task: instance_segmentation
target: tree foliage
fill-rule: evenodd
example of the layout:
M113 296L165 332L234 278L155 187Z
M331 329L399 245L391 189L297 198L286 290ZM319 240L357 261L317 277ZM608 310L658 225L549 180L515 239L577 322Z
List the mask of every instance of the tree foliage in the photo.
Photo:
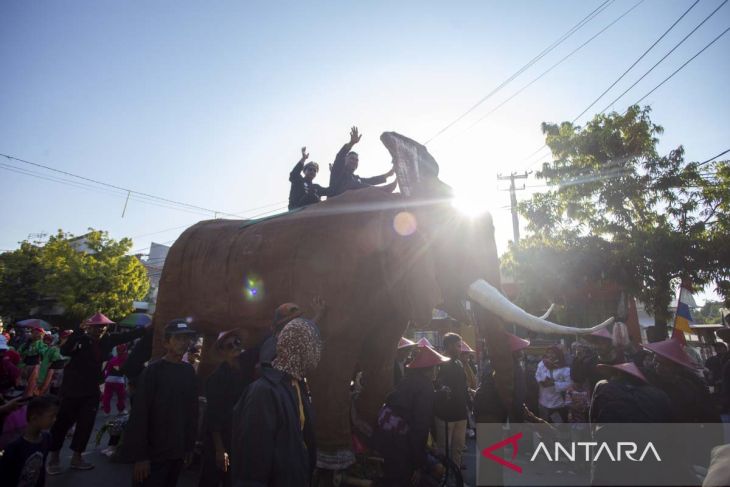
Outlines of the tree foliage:
M567 122L559 124L543 123L542 129L554 157L536 175L547 183L548 190L537 194L520 205L520 212L527 219L530 236L511 249L511 269L521 282L526 278L535 279L529 285L541 285L546 277L531 275L528 266L546 252L560 251L570 257L564 268L555 270L564 277L581 272L589 259L589 269L600 268L601 277L611 279L646 303L648 311L654 312L658 325L669 319L667 309L673 298L672 287L680 279L688 279L699 286L712 283L726 300L730 299L730 166L727 161L689 162L684 159L684 148L680 146L665 155L658 154L657 143L664 129L650 120L650 108L633 106L623 114L598 115L583 128Z
M143 299L149 289L149 282L144 267L135 256L126 255L133 242L126 238L117 241L110 238L106 232L91 229L84 237L85 249L79 250L72 245L72 235L59 231L42 246L23 241L19 249L0 255L0 313L17 319L27 316L32 308L40 305L43 300L53 299L64 308L67 319L77 321L100 310L112 318L121 318L133 310L132 301Z

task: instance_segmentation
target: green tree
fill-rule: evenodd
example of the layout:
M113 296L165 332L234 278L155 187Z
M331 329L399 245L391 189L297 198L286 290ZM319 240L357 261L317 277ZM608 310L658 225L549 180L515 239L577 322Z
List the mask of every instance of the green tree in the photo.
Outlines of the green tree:
M10 278L14 275L28 276L28 281L23 282L23 286L32 292L27 293L28 298L16 307L21 316L38 304L40 299L54 298L65 310L65 318L72 322L76 322L98 311L102 311L112 318L121 318L133 310L132 301L143 299L149 288L149 282L144 267L135 256L126 255L132 244L131 240L126 238L117 241L110 238L106 232L91 229L85 236L85 249L76 249L72 244L72 235L59 231L42 246L34 246L27 242L23 242L20 249L9 254L18 254L13 258L20 260L21 255L25 260L18 263L18 268L27 263L25 270L14 271L0 282L1 310L10 315L11 304L18 296Z
M30 309L38 305L40 298L39 289L43 274L39 261L40 247L24 240L16 251L0 253L0 315L7 317L14 321L28 316Z
M543 124L542 129L554 160L544 164L537 176L546 182L549 189L520 204L520 211L527 219L530 236L511 250L515 258L536 260L540 246L552 249L561 248L569 254L584 255L599 263L601 278L608 277L645 302L649 311L653 312L658 325L664 325L671 317L667 309L673 299L673 288L680 279L689 279L698 286L713 282L726 300L730 299L730 261L728 257L730 221L730 171L727 160L706 163L686 162L682 146L663 156L657 152L658 137L664 130L650 120L650 108L633 106L623 114L598 115L583 128L567 122L559 124ZM557 269L566 276L579 271L580 267ZM581 266L580 260L572 259L572 265ZM513 264L518 279L520 266Z

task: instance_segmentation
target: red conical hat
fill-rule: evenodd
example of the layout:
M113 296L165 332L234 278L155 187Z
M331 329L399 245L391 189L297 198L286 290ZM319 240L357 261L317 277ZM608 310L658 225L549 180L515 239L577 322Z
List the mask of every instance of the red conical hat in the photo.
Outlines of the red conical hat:
M586 336L588 337L599 338L604 338L610 340L614 339L613 338L612 334L610 333L606 327L604 327Z
M678 364L689 368L696 369L699 367L685 350L679 340L675 339L669 339L663 341L651 343L643 344L644 348Z
M99 312L98 312L83 322L87 325L104 326L109 325L115 323L103 314Z
M463 353L477 353L465 342L467 341L462 340L461 342L461 346L460 351Z
M526 348L530 346L530 341L516 336L510 333L506 332L504 333L507 335L510 346L511 352L514 353L521 350Z
M648 383L648 381L644 375L638 367L634 363L630 362L623 363L614 365L604 364L597 364L597 369L602 372L607 374L611 370L617 370L635 377L643 381L643 382Z
M422 338L417 341L416 344L418 347L429 347L433 348L432 344L431 344L427 338L423 337Z
M408 338L401 337L398 344L397 349L401 349L416 346L416 343L411 340L407 339Z
M416 357L405 367L414 369L431 367L445 363L452 359L442 355L429 346L418 347Z

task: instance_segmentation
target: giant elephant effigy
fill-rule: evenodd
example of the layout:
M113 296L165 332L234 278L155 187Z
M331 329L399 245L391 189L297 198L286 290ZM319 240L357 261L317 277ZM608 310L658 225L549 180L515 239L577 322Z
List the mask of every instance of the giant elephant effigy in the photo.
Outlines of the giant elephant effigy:
M486 338L500 396L508 405L512 396L512 360L502 327L505 320L543 333L591 333L611 320L592 328L573 328L553 324L516 308L500 294L499 264L491 217L468 218L452 208L450 188L438 179L438 165L423 145L389 131L380 137L394 159L400 193L392 193L376 187L351 191L300 210L257 221L221 220L202 221L186 230L172 246L163 269L154 320L156 350L160 349L163 324L174 318L189 317L205 338L201 374L211 370L217 361L212 345L219 332L239 327L248 347L258 342L270 328L274 309L283 302L295 302L305 307L318 295L327 301L327 313L318 324L324 344L321 363L309 380L316 417L317 448L328 463L345 468L351 462L350 403L349 385L356 367L363 372L367 384L358 400L358 412L367 421L372 421L392 385L392 366L398 341L410 321L428 323L436 306L457 319L464 319L466 299L479 303L476 314L481 335Z

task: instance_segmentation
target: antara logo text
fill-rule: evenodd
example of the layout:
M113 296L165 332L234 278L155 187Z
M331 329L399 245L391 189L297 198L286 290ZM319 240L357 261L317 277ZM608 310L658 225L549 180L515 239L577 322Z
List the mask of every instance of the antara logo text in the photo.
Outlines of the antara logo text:
M653 444L649 441L642 449L635 442L617 442L614 446L606 442L571 442L566 445L556 441L551 450L544 442L540 442L531 457L530 462L543 458L550 462L558 462L562 460L575 461L596 461L602 458L615 462L626 461L641 462L649 455L653 456L657 461L661 462L661 458ZM512 445L511 460L515 459L519 449L518 442L524 434L521 432L496 443L482 450L482 456L516 472L522 473L522 467L494 454L493 451Z

